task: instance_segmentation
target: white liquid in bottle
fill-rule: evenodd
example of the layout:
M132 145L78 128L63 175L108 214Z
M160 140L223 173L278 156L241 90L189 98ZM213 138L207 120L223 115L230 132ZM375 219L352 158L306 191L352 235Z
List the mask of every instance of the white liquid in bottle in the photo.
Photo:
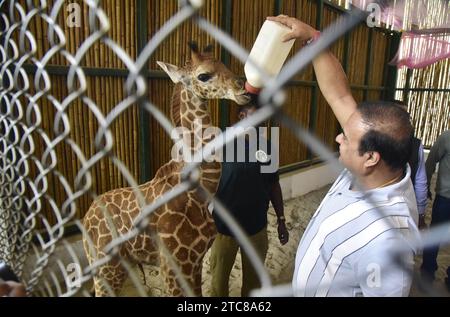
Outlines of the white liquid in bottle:
M251 93L258 93L260 89L264 87L265 84L257 68L250 64L249 60L253 61L253 62L265 71L269 76L276 76L281 69L296 39L293 39L287 42L282 42L283 36L291 32L290 28L277 22L266 20L262 26L256 39L244 68L246 79L246 90Z

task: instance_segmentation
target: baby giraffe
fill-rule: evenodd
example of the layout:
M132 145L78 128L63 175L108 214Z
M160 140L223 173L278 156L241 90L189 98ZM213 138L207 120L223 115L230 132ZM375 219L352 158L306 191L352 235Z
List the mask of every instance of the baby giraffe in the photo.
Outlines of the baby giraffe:
M199 190L194 188L173 199L150 215L148 229L120 246L119 256L132 263L159 265L164 282L166 294L170 296L185 296L178 277L173 268L173 262L177 265L195 295L201 296L201 277L203 257L211 245L216 234L215 224L207 208L209 202ZM180 127L193 138L187 148L191 153L211 140L211 136L203 136L203 131L211 126L211 116L207 106L207 99L230 99L241 105L248 103L250 99L243 88L242 82L222 63L212 57L212 45L205 48L203 52L199 51L196 43L191 43L191 60L181 67L161 62L156 62L169 76L175 85L170 108L172 121L175 127ZM83 220L89 238L83 237L84 247L90 264L105 256L104 249L113 239L114 229L120 235L126 234L133 227L133 222L140 214L140 207L132 188L121 188L104 193L94 201ZM181 182L180 174L186 163L182 160L172 159L158 170L152 180L139 186L139 190L145 198L146 204L150 204L165 193ZM100 267L94 279L95 296L106 296L119 293L128 273L117 258L113 258ZM221 162L201 162L200 169L200 184L212 194L216 192L221 174ZM164 246L167 252L158 249L158 243L153 239L158 239ZM172 263L169 262L168 255L172 256Z

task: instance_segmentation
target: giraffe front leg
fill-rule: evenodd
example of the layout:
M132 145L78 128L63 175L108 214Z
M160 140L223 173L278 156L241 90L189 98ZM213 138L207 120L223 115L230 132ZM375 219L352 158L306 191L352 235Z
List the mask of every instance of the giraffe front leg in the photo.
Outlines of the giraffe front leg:
M126 279L128 274L119 261L111 261L106 264L100 268L99 272L95 275L94 279L95 297L105 297L118 296Z

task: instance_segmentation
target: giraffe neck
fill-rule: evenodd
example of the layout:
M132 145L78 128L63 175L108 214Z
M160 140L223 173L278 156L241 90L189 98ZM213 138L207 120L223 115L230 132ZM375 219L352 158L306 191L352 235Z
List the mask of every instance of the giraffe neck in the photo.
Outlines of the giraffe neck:
M177 85L173 97L171 111L172 120L176 127L181 127L190 133L189 137L191 142L190 149L195 152L208 143L211 139L211 135L205 135L205 130L212 127L212 123L211 116L207 108L207 101L198 97L181 85Z
M179 83L175 88L172 100L171 114L172 120L175 126L184 128L184 130L189 131L187 135L184 135L186 144L189 144L188 149L192 155L198 151L203 146L212 140L214 136L210 134L205 134L205 130L212 127L212 123L211 116L207 108L207 101L196 96L190 91ZM216 191L221 175L221 163L217 161L211 162L203 162L200 166L202 177L202 183L213 195Z

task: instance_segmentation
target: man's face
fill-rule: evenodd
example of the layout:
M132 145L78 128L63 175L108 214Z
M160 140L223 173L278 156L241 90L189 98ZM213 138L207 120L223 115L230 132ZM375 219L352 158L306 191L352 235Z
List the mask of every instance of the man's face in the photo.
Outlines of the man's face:
M360 114L357 110L349 119L344 125L343 132L336 137L336 141L339 145L340 158L339 159L341 163L351 171L357 175L364 175L366 170L365 171L364 164L366 160L365 155L360 155L358 150L360 142L362 138L367 131L367 126L363 122Z

